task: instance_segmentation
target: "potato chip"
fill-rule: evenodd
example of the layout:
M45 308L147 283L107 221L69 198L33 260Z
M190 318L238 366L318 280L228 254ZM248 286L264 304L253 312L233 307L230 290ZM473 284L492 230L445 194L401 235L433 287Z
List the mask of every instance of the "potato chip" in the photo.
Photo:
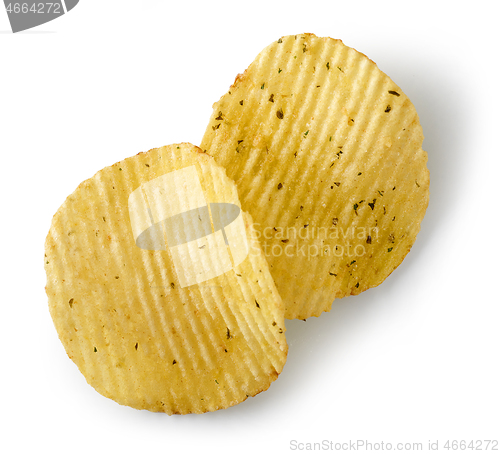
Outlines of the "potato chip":
M171 414L202 413L232 406L268 388L282 370L287 354L284 319L284 306L276 289L258 241L253 234L251 217L241 211L235 185L213 159L191 144L180 144L151 150L107 167L80 185L55 214L46 242L45 263L50 312L66 352L97 391L123 405Z
M308 318L330 310L333 299L359 293L381 283L401 263L413 244L428 204L429 190L429 174L426 166L427 155L422 149L423 134L415 108L402 90L367 57L337 40L305 34L283 37L263 50L245 72L237 77L227 94L214 104L213 113L200 147L227 169L228 176L236 181L243 209L251 214L278 289L285 304L287 318Z

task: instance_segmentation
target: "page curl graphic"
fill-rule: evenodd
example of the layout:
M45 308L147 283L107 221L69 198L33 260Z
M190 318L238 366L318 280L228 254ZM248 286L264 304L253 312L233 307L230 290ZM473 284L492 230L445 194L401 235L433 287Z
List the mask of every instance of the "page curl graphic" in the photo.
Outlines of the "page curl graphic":
M54 0L49 2L45 1L23 0L16 1L4 0L4 4L6 9L13 33L16 33L25 30L30 29L58 18L73 9L79 2L79 0Z

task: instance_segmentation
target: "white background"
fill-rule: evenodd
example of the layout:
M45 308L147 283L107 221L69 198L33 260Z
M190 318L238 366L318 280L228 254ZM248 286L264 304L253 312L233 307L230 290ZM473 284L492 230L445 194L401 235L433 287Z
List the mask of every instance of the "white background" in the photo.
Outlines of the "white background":
M364 440L387 443L428 441L500 439L500 331L498 198L500 178L498 21L494 2L382 1L238 1L84 0L66 16L27 32L12 35L2 4L0 12L1 289L1 424L0 451L7 453L59 453L290 452L291 440L305 442ZM283 373L268 391L233 408L204 415L170 416L122 407L95 392L66 355L51 321L44 290L43 247L53 213L78 184L105 166L155 146L185 141L199 144L211 113L211 106L264 47L281 36L305 32L338 38L370 57L410 96L420 115L431 174L431 200L417 242L404 262L382 285L359 296L336 301L331 312L316 319L288 322L289 357Z

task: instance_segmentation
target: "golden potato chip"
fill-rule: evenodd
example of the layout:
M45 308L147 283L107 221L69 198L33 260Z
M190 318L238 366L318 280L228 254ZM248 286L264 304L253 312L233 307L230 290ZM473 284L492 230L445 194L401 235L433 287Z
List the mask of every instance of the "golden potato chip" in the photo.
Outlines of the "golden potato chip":
M213 159L191 144L180 144L151 150L105 168L83 183L67 199L55 215L46 242L45 263L50 312L66 352L96 391L124 405L172 414L202 413L232 406L268 388L282 370L287 354L284 319L284 306L275 287L257 239L252 234L250 217L241 211L235 185Z
M287 318L305 318L329 311L334 299L358 293L380 284L399 265L414 243L428 203L429 175L426 165L427 155L422 149L423 134L415 108L402 90L367 57L337 40L306 34L283 37L263 50L245 72L237 77L227 94L214 104L214 110L200 147L227 169L228 176L236 181L243 209L251 214L278 289L285 304Z

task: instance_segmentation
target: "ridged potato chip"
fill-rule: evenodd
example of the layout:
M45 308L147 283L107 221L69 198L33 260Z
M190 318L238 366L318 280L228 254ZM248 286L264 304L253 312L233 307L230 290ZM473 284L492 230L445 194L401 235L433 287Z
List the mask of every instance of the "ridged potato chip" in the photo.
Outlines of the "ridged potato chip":
M252 219L241 211L235 185L213 159L191 144L178 144L151 150L105 168L79 186L55 214L46 242L45 263L50 312L66 352L97 391L123 405L171 414L202 413L232 406L267 389L283 369L287 353L284 319L284 306L276 289L258 242L251 228Z
M237 77L227 94L214 104L212 115L200 147L227 169L228 176L236 181L243 209L251 214L278 289L285 304L287 318L305 318L329 311L334 299L359 293L380 284L399 265L413 245L428 204L429 190L429 173L426 166L427 154L422 150L423 134L415 108L402 90L367 57L337 40L305 34L283 37L263 50L245 72Z

